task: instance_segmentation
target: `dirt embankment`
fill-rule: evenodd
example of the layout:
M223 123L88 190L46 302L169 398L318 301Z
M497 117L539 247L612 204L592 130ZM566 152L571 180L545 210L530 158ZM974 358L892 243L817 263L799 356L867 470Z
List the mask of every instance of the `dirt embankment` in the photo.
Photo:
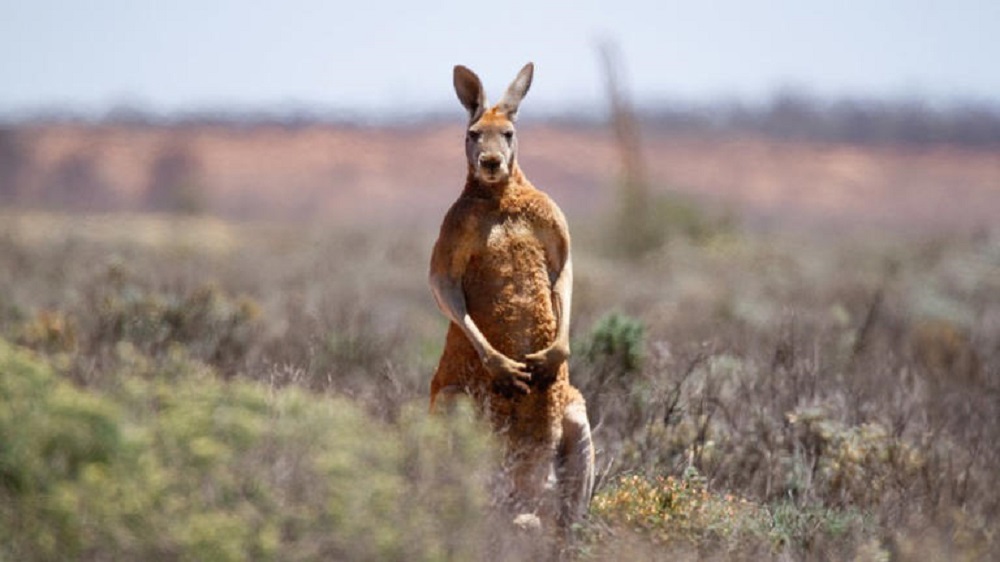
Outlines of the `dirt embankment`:
M24 126L0 132L0 202L28 206L93 210L198 208L233 217L346 220L360 216L436 220L462 187L465 171L461 123L372 128L323 125L292 127L261 125L126 126L62 124ZM932 147L876 146L781 141L756 137L686 136L646 131L643 142L650 178L656 189L667 189L720 205L744 216L800 221L848 222L942 228L988 226L1000 222L1000 151L939 145ZM610 204L620 164L611 134L599 129L550 125L522 126L520 163L535 184L549 192L571 216L585 217Z

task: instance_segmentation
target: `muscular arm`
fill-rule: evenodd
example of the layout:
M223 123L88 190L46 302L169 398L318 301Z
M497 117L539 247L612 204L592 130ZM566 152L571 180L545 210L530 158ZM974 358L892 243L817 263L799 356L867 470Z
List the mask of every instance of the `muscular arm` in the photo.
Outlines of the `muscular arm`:
M433 250L429 278L430 287L440 310L456 325L462 330L493 379L493 387L504 393L516 392L529 394L531 376L526 365L509 358L495 349L488 341L468 313L462 280L472 252L474 228L460 220L456 220L454 208L446 217L438 240Z
M524 360L535 377L536 381L544 385L554 380L559 366L568 359L570 353L569 334L571 311L573 276L568 227L560 210L552 203L552 217L541 225L538 234L545 246L549 276L552 281L552 303L557 322L557 333L551 345L545 349L529 355Z
M460 280L453 277L444 272L437 272L432 269L429 279L431 289L440 310L463 331L482 361L486 361L489 355L496 352L486 339L467 312L465 299Z
M566 260L553 286L553 305L558 320L557 333L554 344L565 348L566 355L569 355L569 332L571 311L573 276L571 256L567 247Z

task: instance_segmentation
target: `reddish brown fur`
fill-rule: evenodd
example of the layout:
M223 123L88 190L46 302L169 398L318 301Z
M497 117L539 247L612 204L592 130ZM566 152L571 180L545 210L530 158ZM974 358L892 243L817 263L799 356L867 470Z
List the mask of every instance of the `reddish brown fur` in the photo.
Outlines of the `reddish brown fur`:
M534 187L525 177L515 162L508 184L498 198L490 195L497 188L478 184L471 170L464 191L445 217L432 262L432 271L442 271L461 261L460 254L468 255L468 263L461 276L469 314L489 341L499 351L514 360L524 361L526 355L544 349L553 343L556 336L557 321L553 308L551 261L547 256L544 237L557 232L558 244L568 250L569 234L562 214L548 196ZM559 440L563 412L569 403L584 399L569 382L568 366L563 362L554 383L546 390L522 396L506 397L491 391L491 376L461 329L453 323L449 327L444 351L431 385L431 407L441 389L452 385L464 389L484 408L495 428L504 431L514 447L528 443L549 445ZM481 121L500 119L492 109Z
M572 291L572 265L568 227L559 207L527 180L516 162L517 142L513 124L520 103L532 83L533 64L524 66L497 105L488 109L480 79L468 68L455 66L454 82L457 96L471 116L466 138L468 171L465 189L446 215L431 260L430 285L440 308L451 320L442 357L431 384L431 410L442 396L469 394L505 442L501 501L519 513L513 523L556 519L565 539L573 522L585 513L593 486L593 449L583 396L570 385L567 365ZM556 494L545 493L553 482Z

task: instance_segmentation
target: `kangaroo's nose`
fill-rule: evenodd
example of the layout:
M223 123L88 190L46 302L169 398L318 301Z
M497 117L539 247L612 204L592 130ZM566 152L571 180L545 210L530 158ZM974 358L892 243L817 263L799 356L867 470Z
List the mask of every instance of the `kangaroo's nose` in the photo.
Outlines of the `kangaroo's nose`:
M495 170L501 166L502 162L502 157L496 154L492 154L488 155L485 154L480 156L479 161L482 168L489 170Z

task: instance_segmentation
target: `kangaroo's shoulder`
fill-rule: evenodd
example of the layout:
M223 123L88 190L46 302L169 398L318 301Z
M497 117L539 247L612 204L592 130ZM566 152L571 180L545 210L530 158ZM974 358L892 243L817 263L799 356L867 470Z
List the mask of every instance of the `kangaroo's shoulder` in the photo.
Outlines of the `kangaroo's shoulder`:
M518 190L517 194L504 202L504 212L522 216L535 225L543 227L549 227L564 232L568 235L568 226L563 212L552 198L544 192L535 188L525 180L525 187Z
M441 227L441 235L451 234L452 235L476 230L479 224L489 215L495 212L496 204L484 199L463 194L450 206L443 219Z

